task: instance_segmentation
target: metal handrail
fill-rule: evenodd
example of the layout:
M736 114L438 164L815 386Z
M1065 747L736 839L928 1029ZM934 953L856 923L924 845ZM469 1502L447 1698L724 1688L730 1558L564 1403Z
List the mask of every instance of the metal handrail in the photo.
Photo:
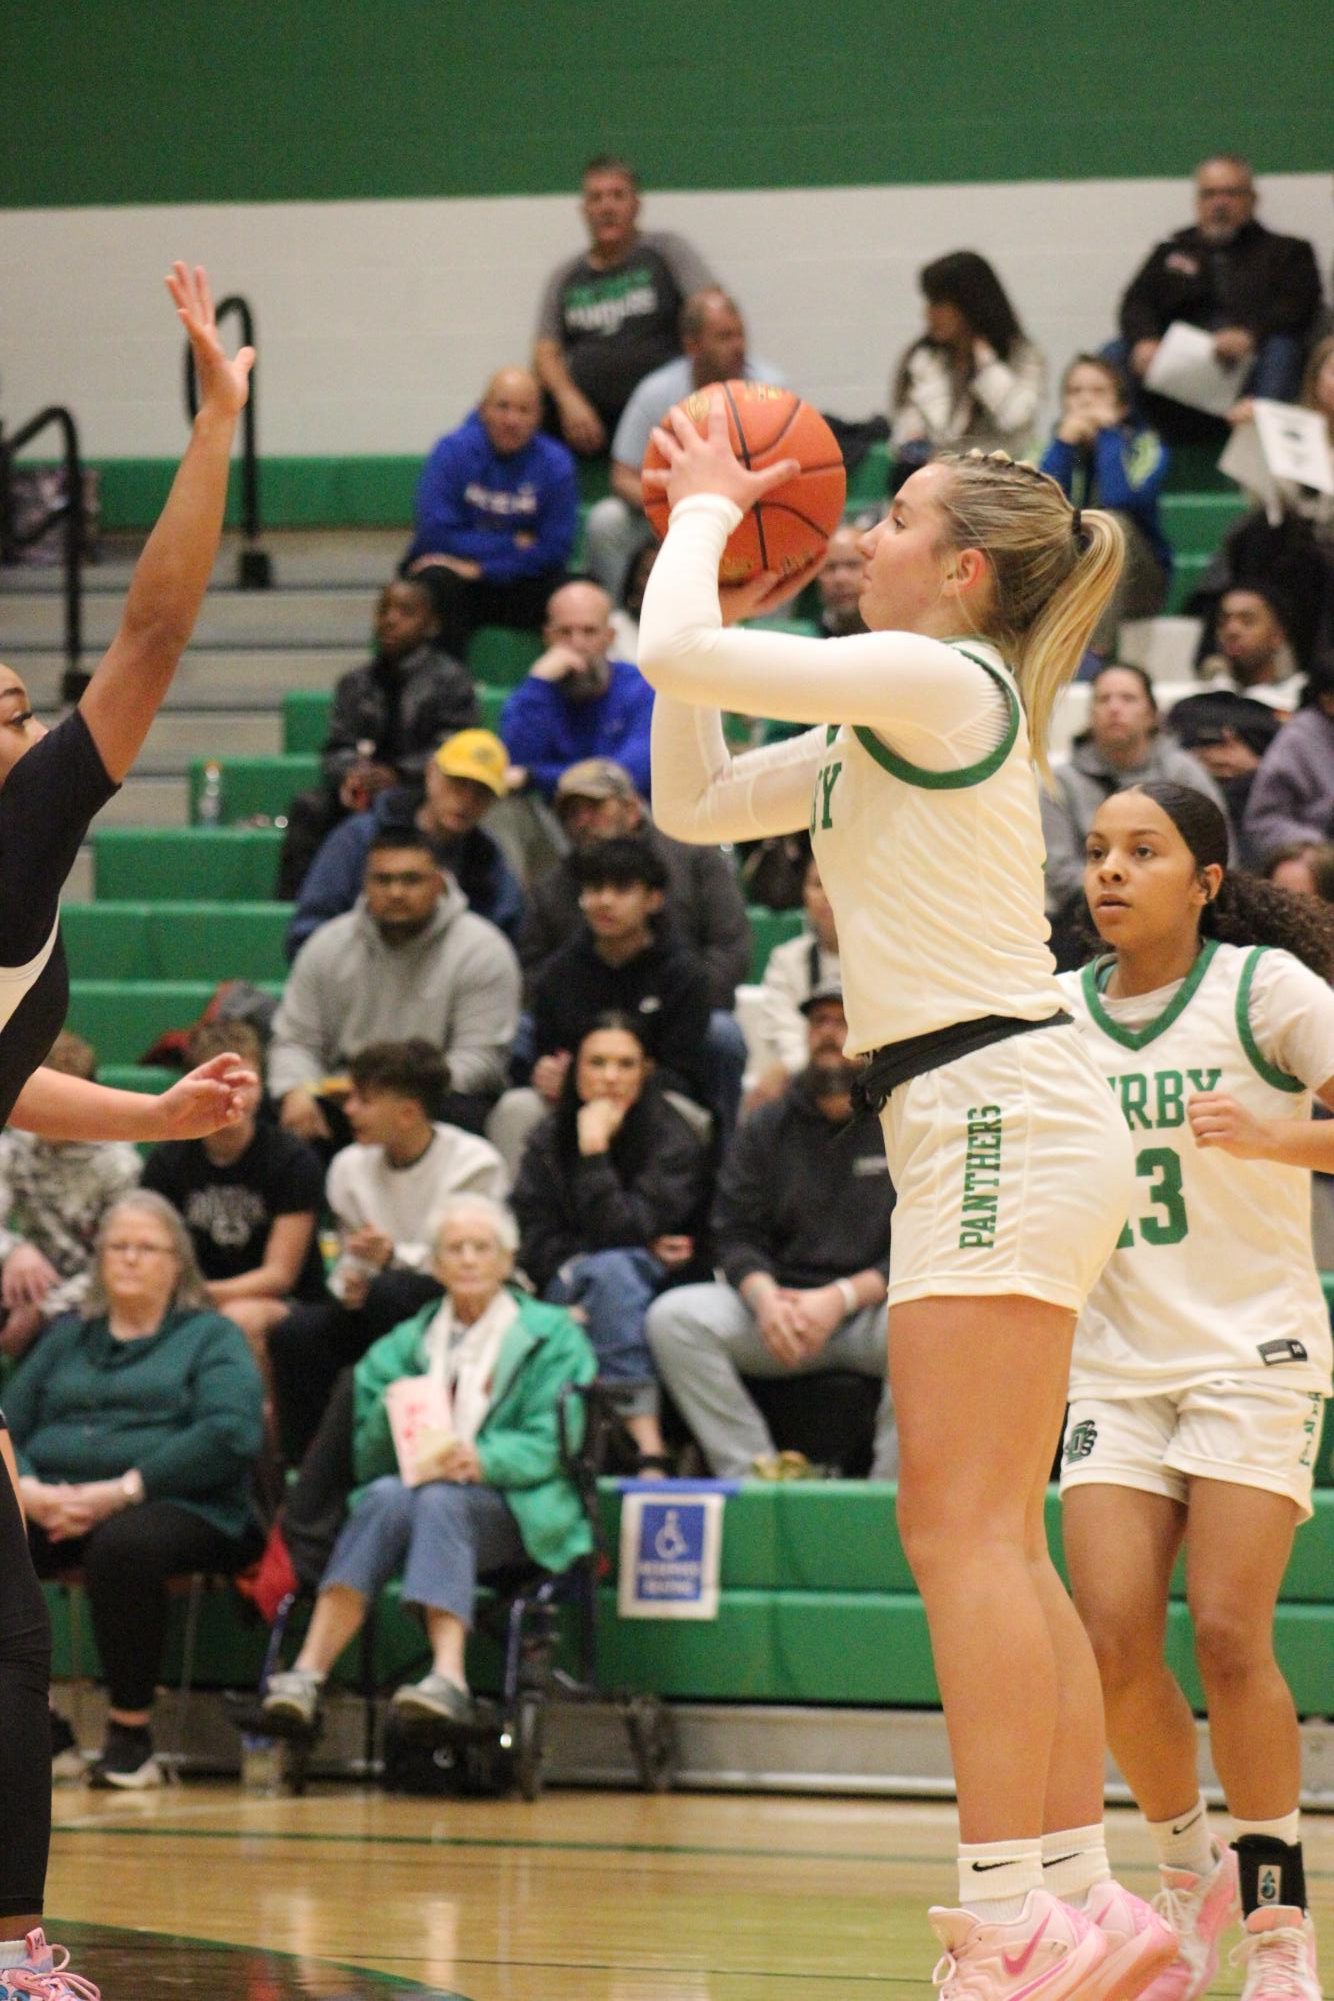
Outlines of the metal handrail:
M89 678L82 672L82 570L85 537L84 476L76 422L71 412L63 406L48 406L12 434L0 436L0 551L6 561L12 560L19 550L39 540L57 520L62 524L62 549L65 670L61 687L62 700L77 701ZM63 496L20 536L13 525L12 472L19 452L52 424L60 430L63 439L64 487Z
M251 370L248 399L242 414L242 526L243 544L238 563L237 583L243 589L259 589L271 587L273 580L271 558L259 546L261 531L259 464L257 445L257 389L258 365ZM239 317L242 345L257 347L254 316L248 301L240 295L229 295L216 306L216 320L219 325L233 312ZM187 340L184 357L184 390L188 414L192 422L198 410L198 383L192 348Z

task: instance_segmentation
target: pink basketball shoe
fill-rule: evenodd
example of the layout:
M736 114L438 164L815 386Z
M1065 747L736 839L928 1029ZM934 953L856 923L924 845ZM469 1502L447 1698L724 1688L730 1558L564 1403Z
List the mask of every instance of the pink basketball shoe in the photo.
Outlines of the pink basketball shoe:
M1021 1918L1002 1922L987 1921L966 1910L935 1907L927 1915L944 1951L932 1978L944 2001L1017 2001L1030 1996L1036 2001L1065 2001L1083 1991L1085 1981L1113 1949L1110 1940L1088 1918L1040 1888L1029 1892Z
M1178 1956L1177 1934L1155 1909L1111 1879L1091 1888L1084 1913L1107 1935L1112 1949L1081 1992L1081 2001L1135 2001Z
M1224 1847L1213 1870L1203 1875L1164 1866L1160 1870L1162 1887L1153 1902L1158 1915L1177 1933L1178 1947L1176 1957L1144 1991L1140 2001L1195 2001L1209 1986L1218 1970L1221 1935L1239 1913L1237 1856L1231 1847Z
M68 1972L69 1954L63 1947L50 1947L42 1929L37 1928L26 1935L24 1960L17 1965L0 1968L0 2001L101 2001L100 1988L80 1976Z
M1231 1964L1247 1964L1241 2001L1322 2001L1316 1959L1315 1933L1311 1918L1294 1906L1262 1906L1244 1920L1243 1937L1230 1956Z

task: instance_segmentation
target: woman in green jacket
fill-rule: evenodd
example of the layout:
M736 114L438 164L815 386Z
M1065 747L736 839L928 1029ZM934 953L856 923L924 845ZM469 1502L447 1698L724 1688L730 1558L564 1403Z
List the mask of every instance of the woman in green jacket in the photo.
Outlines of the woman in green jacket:
M103 1217L94 1254L94 1277L82 1315L56 1322L6 1388L6 1413L19 1465L19 1487L38 1575L81 1569L110 1696L108 1734L90 1784L136 1789L161 1783L150 1731L151 1707L166 1638L169 1577L195 1571L233 1572L253 1553L250 1477L262 1442L262 1385L241 1330L211 1309L187 1231L176 1212L158 1195L140 1189L115 1203Z
M597 1371L592 1349L566 1310L537 1302L507 1286L519 1240L514 1218L503 1205L476 1194L461 1194L445 1206L436 1243L435 1268L446 1294L373 1345L356 1368L353 1454L356 1476L363 1484L325 1572L307 1636L292 1670L270 1677L265 1713L314 1725L327 1674L389 1579L402 1570L404 1601L422 1606L432 1653L432 1669L422 1681L398 1690L393 1701L399 1712L467 1725L474 1715L465 1677L464 1650L480 1573L527 1560L559 1573L591 1549L591 1534L577 1491L561 1467L559 1398L566 1385L590 1382ZM421 1385L414 1394L397 1387L414 1379ZM418 1403L417 1427L406 1405Z

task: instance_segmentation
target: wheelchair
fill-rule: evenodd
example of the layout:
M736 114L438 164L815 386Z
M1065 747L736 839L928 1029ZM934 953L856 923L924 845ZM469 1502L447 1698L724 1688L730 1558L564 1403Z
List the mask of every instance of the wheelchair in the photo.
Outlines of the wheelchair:
M467 1726L441 1721L385 1719L380 1758L376 1758L376 1608L371 1606L361 1635L358 1686L364 1713L364 1767L380 1768L387 1790L494 1797L516 1790L528 1802L537 1799L544 1786L548 1714L552 1703L613 1705L621 1714L640 1784L648 1791L666 1791L673 1782L677 1757L671 1713L658 1696L604 1689L597 1675L597 1591L611 1567L602 1536L597 1484L599 1475L617 1462L622 1425L602 1383L596 1383L565 1386L558 1407L562 1468L577 1490L593 1539L592 1551L560 1575L529 1563L490 1573L482 1579L487 1595L476 1604L476 1629L497 1643L503 1665L496 1695L475 1698L475 1720ZM287 1794L303 1794L322 1730L264 1716L261 1705L271 1675L279 1667L292 1618L309 1594L295 1591L284 1599L272 1624L256 1696L231 1702L231 1719L246 1739L273 1742L279 1752L278 1785ZM557 1664L562 1624L573 1625L575 1672Z

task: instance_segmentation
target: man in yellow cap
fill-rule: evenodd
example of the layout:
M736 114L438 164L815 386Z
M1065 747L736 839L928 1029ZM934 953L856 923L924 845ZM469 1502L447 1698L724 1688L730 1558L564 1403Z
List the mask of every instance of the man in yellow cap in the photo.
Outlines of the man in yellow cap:
M289 960L319 925L353 907L360 892L371 842L381 831L409 825L428 837L437 859L456 881L473 911L496 925L514 941L525 911L523 893L498 843L481 824L488 810L509 791L509 760L502 741L489 731L470 727L447 738L426 763L424 799L402 786L380 793L369 810L346 818L323 842L303 882L285 942Z

